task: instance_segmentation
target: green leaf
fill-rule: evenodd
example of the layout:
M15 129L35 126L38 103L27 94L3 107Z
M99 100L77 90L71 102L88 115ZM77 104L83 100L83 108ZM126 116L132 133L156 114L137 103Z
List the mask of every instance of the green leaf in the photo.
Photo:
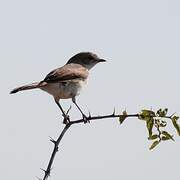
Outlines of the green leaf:
M120 115L119 120L119 121L121 125L127 117L127 112L125 111L124 110L122 114L124 115Z
M153 118L149 118L146 122L146 126L148 130L149 136L150 138L152 135L152 131L154 123L154 119Z
M161 140L164 141L170 140L170 138L166 136L162 136Z
M147 110L145 109L140 112L142 113L140 113L138 118L141 120L146 120L150 118L150 117L154 117L155 115L155 113L151 110Z
M180 118L177 116L173 116L172 119L174 119L176 121Z
M169 108L165 108L164 111L165 115L167 115L168 109Z
M150 147L149 149L151 150L157 146L160 142L161 141L156 140L158 141L154 141Z
M174 126L179 136L180 136L180 127L178 123L177 124L177 120L180 118L177 116L173 116L171 119Z
M159 125L161 126L159 127L166 127L167 123L166 121L161 120Z
M174 141L174 139L172 135L171 135L166 131L162 131L162 134L166 137Z
M156 114L160 117L165 117L167 115L168 109L167 108L163 109L165 110L159 109Z
M147 138L150 140L153 140L158 138L158 136L159 135L155 134Z

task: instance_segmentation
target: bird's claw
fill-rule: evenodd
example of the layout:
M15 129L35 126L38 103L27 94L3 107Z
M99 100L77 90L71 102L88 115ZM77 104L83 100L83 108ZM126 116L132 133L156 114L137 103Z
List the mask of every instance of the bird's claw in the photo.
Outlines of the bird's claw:
M84 124L89 123L90 123L89 119L88 118L85 114L82 114L82 119L83 117Z
M63 124L67 124L70 123L70 118L68 114L71 109L71 105L65 114L65 112L62 114L64 118L63 123Z
M70 123L70 119L69 114L68 116L67 114L62 116L64 117L63 124L67 124Z

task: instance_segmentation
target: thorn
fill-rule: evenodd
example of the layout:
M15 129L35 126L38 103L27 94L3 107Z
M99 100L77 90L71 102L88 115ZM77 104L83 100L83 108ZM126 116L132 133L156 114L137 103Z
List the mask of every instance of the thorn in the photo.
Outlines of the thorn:
M171 119L176 113L177 112L173 113L170 117Z
M91 118L91 114L89 110L89 117L87 118Z
M52 169L52 167L50 170L46 170L45 173L45 178L46 180L49 176L50 178L50 173Z
M56 144L56 140L55 140L51 137L49 137L51 142L55 144Z
M46 175L47 171L41 168L40 168Z
M114 107L112 115L114 116L115 114L115 107Z
M59 150L59 147L55 145L55 149L58 153Z

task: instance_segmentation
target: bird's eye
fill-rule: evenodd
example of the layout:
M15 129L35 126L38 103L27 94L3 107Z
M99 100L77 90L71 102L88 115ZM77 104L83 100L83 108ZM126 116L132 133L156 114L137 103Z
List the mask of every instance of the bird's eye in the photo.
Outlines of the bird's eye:
M87 59L91 60L95 59L91 56Z

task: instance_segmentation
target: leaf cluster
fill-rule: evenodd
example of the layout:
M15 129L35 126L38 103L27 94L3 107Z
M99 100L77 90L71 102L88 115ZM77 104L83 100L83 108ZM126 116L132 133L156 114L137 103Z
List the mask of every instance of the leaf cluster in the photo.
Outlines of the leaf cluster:
M151 150L155 148L160 142L170 140L174 141L173 135L169 132L166 129L168 123L167 120L171 120L171 122L177 133L180 137L180 127L178 123L178 121L179 117L174 115L174 114L170 116L167 115L168 111L168 109L166 108L164 109L159 109L156 111L151 110L147 109L143 109L138 115L138 119L145 121L147 130L148 132L148 140L152 141L152 143L149 148ZM123 115L119 117L119 121L121 125L128 116L127 112L125 111L123 111Z
M173 135L165 129L167 125L167 119L170 119L173 125L176 130L178 135L180 135L180 127L177 121L178 121L179 117L174 115L168 116L167 117L168 109L166 108L164 109L160 109L156 111L157 112L151 110L145 109L140 112L138 117L141 121L142 120L146 121L146 125L148 132L148 140L153 141L149 149L151 150L157 146L160 142L170 140L174 141Z

